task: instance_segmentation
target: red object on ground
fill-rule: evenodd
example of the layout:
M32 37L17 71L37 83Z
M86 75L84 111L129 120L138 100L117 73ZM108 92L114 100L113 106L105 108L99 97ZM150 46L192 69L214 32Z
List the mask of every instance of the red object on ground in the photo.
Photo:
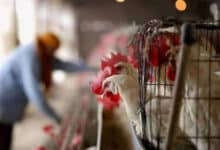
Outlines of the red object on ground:
M45 133L49 133L52 132L53 128L54 128L53 125L49 124L46 125L42 127L44 128L42 128Z
M50 138L56 143L57 143L57 137L53 130L54 128L54 126L50 124L46 124L48 125L43 126L43 128L42 128L45 134L46 132L47 136L48 134Z
M33 150L47 150L44 146L40 146L35 149Z

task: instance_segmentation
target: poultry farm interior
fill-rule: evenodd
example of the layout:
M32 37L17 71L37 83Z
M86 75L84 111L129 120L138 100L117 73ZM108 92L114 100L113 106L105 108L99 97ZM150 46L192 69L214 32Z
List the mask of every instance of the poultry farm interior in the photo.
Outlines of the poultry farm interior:
M113 0L109 1L93 0L47 0L43 1L31 0L13 0L9 2L5 0L0 0L1 19L0 24L0 66L4 63L4 59L13 52L15 47L28 44L34 40L36 35L48 31L53 32L59 36L61 44L55 56L66 61L79 62L83 59L91 70L89 71L72 73L60 71L54 71L52 75L53 85L50 91L45 95L47 102L62 118L59 124L50 120L43 114L39 112L35 105L30 103L25 111L24 117L13 125L13 137L11 150L157 150L218 150L220 145L220 131L219 126L220 122L218 112L220 106L219 102L220 66L219 61L220 47L219 43L220 29L219 15L220 3L216 0L200 0L196 1L182 0L167 1L161 0L140 0L136 1L128 0ZM1 123L1 109L0 111L0 125Z

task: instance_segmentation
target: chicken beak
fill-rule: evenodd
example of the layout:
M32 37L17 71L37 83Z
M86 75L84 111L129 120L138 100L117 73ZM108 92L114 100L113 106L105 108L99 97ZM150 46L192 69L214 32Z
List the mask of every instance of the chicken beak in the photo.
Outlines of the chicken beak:
M111 91L113 94L117 94L118 92L116 85L112 79L113 78L108 78L104 80L102 86L103 88L109 90L107 91Z

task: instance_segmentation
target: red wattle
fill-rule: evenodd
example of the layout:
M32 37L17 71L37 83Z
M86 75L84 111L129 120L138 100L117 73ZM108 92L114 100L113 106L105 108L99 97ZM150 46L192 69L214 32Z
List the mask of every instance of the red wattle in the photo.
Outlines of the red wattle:
M167 78L171 81L175 81L176 75L176 67L171 66L173 65L168 65L167 68L166 74Z
M112 92L108 91L102 96L104 97L98 97L98 102L99 102L103 105L104 109L109 110L115 109L114 108L119 106L120 99L120 95L118 94L113 94Z

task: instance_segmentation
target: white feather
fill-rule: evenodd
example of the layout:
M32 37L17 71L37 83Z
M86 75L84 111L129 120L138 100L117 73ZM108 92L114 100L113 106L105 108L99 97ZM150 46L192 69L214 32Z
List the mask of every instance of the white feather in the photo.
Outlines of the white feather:
M111 84L111 88L115 93L115 90L120 94L121 98L125 105L126 112L128 116L128 117L135 129L137 134L140 136L141 132L141 124L139 118L140 114L138 113L139 111L139 88L137 72L131 65L123 62L116 65L117 66L124 67L124 71L121 72L121 74L114 75L107 78L103 81L103 86L104 88L106 84ZM146 130L148 134L148 137L156 146L157 142L156 138L158 134L158 132L160 132L160 136L165 136L166 134L168 123L168 115L170 111L170 104L171 104L169 100L162 100L156 97L150 100L149 100L145 106L147 118L147 126ZM184 145L183 139L182 142L180 142L175 145L175 149L178 150L180 145ZM164 149L164 142L163 140L160 146ZM160 114L158 114L158 110L161 110ZM179 134L185 134L180 131Z

